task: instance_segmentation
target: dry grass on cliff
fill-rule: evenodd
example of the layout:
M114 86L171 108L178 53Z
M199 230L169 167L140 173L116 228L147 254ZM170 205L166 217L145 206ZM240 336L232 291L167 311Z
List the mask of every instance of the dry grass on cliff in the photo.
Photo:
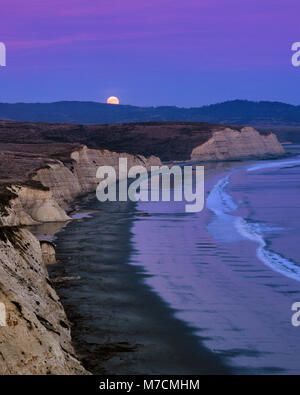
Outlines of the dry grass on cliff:
M213 132L224 128L229 125L202 123L176 122L162 122L123 124L93 125L57 124L13 122L11 121L0 121L0 143L25 144L32 144L75 143L84 144L91 148L102 149L106 149L118 152L125 152L131 154L141 154L147 157L153 155L160 157L163 161L176 160L189 160L193 148L204 143L211 137ZM240 126L236 126L232 127L236 130L240 130Z

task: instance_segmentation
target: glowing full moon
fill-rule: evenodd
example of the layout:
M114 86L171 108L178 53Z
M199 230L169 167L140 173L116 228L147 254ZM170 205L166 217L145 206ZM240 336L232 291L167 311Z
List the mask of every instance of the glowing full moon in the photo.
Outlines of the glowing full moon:
M107 104L115 104L115 105L119 104L120 101L119 100L117 97L112 96L107 99Z

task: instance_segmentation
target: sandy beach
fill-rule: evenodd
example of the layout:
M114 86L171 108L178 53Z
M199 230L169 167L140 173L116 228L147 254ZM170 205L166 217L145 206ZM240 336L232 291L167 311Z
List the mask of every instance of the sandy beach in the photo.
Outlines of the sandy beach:
M290 307L298 293L297 282L259 259L258 254L264 231L280 253L280 237L286 238L286 230L274 227L281 216L278 207L281 198L274 200L269 212L259 205L264 189L258 189L260 173L252 175L246 170L253 167L264 168L279 162L278 169L291 159L279 159L275 161L210 163L206 165L206 207L204 212L188 215L184 212L184 202L168 203L100 203L96 200L86 201L81 208L81 212L58 233L55 239L58 263L48 267L51 278L71 322L74 347L85 368L95 374L243 374L277 374L297 372L297 333L290 323ZM272 195L273 177L263 173L266 178L261 183ZM249 224L254 227L252 232L262 231L249 236L241 227ZM246 199L249 195L255 207ZM47 225L43 224L43 231L47 233ZM252 176L253 185L246 178Z
M228 369L220 359L202 345L198 337L194 334L195 330L174 317L174 310L149 288L144 282L146 275L141 267L128 265L129 256L132 252L131 240L131 229L133 221L139 221L140 217L135 215L134 204L111 203L99 205L99 202L91 202L86 209L100 209L99 214L94 213L92 217L70 223L57 237L57 257L60 262L48 268L52 279L80 276L80 280L57 282L53 282L72 324L72 336L75 349L86 368L94 374L221 374L229 373Z

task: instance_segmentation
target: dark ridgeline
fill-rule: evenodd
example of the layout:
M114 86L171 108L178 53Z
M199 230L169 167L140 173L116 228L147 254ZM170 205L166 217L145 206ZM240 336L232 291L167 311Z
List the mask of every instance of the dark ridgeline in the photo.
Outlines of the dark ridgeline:
M65 101L50 103L18 103L14 104L0 103L0 119L25 121L30 122L57 122L93 124L149 122L180 121L185 122L202 122L219 123L265 125L291 125L300 126L300 106L295 106L278 102L270 102L264 101L258 102L254 102L243 100L236 100L217 104L195 108L181 108L173 106L149 107L141 107L126 105L112 105L94 102Z
M0 103L0 120L7 120L27 122L37 122L83 124L123 124L147 122L182 122L189 123L196 122L238 125L250 125L262 132L271 131L277 134L278 138L282 141L300 142L300 106L296 106L278 102L254 102L243 100L236 100L217 104L195 108L181 108L173 106L149 107L141 107L126 105L113 105L94 102L65 101L50 103L18 103L12 104ZM80 136L80 132L84 131L83 127L76 125L72 130ZM122 145L127 143L120 141L116 146L122 149ZM109 126L110 130L118 128L116 126ZM148 153L137 149L136 153ZM125 141L128 136L123 136ZM136 144L133 139L132 145Z

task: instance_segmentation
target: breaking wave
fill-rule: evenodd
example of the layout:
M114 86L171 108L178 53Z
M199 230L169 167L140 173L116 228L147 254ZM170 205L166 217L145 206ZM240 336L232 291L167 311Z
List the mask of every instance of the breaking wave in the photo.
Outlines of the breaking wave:
M221 242L234 242L245 239L253 241L258 245L257 250L257 258L275 271L280 273L285 276L295 280L300 281L300 266L295 262L269 249L268 243L264 237L264 233L280 229L276 228L268 228L260 223L251 221L242 217L229 214L239 207L234 201L233 197L225 190L230 181L230 174L216 184L210 193L207 199L207 206L215 215L211 221L207 226L207 230L211 233L214 238ZM300 160L287 160L270 163L263 163L247 168L247 171L253 171L271 168L286 167L300 165Z

